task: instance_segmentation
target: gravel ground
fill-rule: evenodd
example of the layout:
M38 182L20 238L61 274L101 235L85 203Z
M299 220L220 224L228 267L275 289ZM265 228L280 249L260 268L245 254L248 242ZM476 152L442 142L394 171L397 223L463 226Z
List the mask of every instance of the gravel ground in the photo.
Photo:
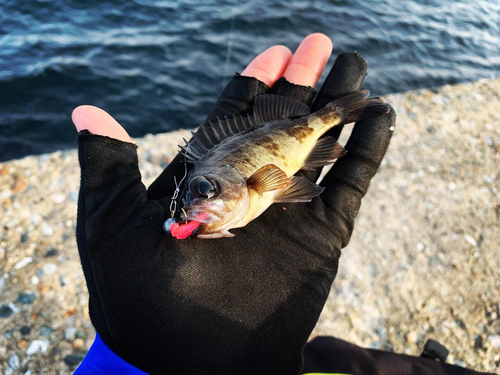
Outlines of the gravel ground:
M397 128L390 149L362 205L351 242L343 252L339 272L330 296L313 334L334 335L360 345L418 355L427 339L436 339L450 349L449 362L479 370L496 372L500 370L500 208L500 79L385 96L398 112ZM87 311L87 293L74 238L79 171L76 153L71 150L0 163L0 335L0 370L2 374L68 374L77 366L92 343L94 334ZM149 185L176 153L177 145L187 130L137 139L144 182Z

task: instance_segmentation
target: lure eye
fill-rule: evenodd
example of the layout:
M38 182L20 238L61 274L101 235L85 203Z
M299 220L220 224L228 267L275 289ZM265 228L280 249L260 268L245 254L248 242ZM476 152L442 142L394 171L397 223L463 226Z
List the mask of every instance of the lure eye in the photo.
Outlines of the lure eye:
M206 178L202 176L199 176L192 179L189 185L189 192L197 197L206 198L211 198L216 195L217 191L216 187L211 181Z

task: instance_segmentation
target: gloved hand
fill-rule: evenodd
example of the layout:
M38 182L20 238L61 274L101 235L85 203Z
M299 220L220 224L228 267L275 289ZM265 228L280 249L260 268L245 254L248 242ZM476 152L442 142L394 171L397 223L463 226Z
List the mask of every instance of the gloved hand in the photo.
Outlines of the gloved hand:
M177 157L147 190L141 182L135 145L82 131L79 137L79 156L81 168L81 187L78 207L77 234L78 246L90 296L89 310L92 322L106 345L128 362L149 373L158 374L297 374L302 366L302 349L319 316L336 273L341 250L348 243L361 201L388 147L395 124L395 114L392 110L388 115L370 119L356 125L346 147L348 153L335 164L322 183L326 188L319 198L314 198L311 203L275 204L244 228L233 230L237 237L212 240L188 239L176 240L163 232L162 224L169 216L170 197L174 189L173 176L182 177L185 167ZM258 79L236 75L223 92L207 119L249 112L256 95L272 92L294 98L310 105L314 96L313 89L281 80L270 88ZM366 63L357 53L344 53L339 56L312 106L313 112L333 99L359 88L366 73Z

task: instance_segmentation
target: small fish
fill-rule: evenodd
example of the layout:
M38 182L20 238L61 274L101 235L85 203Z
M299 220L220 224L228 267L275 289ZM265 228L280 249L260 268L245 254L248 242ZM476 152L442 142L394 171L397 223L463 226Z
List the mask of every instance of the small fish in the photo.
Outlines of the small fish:
M194 164L186 178L186 183L181 196L182 206L181 222L170 223L166 229L177 239L185 238L196 232L198 238L234 237L230 229L243 227L260 215L273 203L309 202L325 189L303 177L294 176L300 169L315 169L332 163L347 152L332 136L321 137L332 127L369 118L389 112L389 107L379 98L368 98L369 91L356 91L329 103L323 109L311 114L308 106L289 98L270 94L256 97L252 115L221 119L206 126L202 125L185 146L179 146L186 162Z

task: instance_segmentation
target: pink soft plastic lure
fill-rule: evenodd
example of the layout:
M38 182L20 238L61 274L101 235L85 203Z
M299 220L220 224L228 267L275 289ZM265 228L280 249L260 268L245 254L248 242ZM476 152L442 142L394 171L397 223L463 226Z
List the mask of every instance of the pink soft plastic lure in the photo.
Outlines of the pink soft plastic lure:
M201 223L200 221L193 220L184 224L180 224L176 222L171 224L170 229L169 227L170 232L174 238L179 239L184 239L190 236L194 231ZM197 218L203 220L207 218L208 214L204 212L200 214Z

